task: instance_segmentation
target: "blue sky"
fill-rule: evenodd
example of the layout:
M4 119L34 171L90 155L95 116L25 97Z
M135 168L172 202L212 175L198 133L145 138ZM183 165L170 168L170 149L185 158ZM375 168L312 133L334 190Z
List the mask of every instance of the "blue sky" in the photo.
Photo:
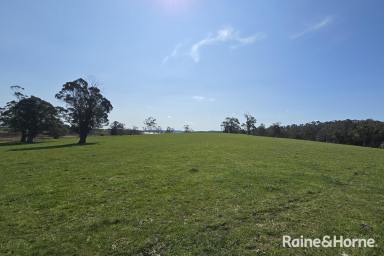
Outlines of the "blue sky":
M259 1L255 0L141 0L81 1L77 0L59 1L42 0L38 1L1 0L0 8L0 106L13 98L8 86L17 85L25 87L27 94L39 96L56 104L61 104L53 97L64 83L82 77L97 83L114 106L110 119L141 127L146 116L155 116L162 127L171 126L179 130L186 122L196 130L220 129L220 123L227 116L241 116L245 112L253 114L260 123L270 124L274 122L285 124L350 118L355 119L371 118L384 120L384 26L384 1L328 0L319 1L297 0L286 1L270 0Z

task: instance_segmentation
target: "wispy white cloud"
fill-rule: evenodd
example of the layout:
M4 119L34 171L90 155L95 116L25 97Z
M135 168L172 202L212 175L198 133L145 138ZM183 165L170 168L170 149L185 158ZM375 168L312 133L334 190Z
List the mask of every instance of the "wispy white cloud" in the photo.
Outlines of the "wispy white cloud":
M290 36L290 39L294 40L299 38L309 33L317 31L321 29L330 25L333 21L333 17L329 16L327 16L320 21L307 27L306 29L299 33L294 34Z
M200 96L193 96L192 99L199 102L205 102L203 101L208 102L212 102L217 101L215 100L217 99L208 97Z
M194 62L198 63L200 60L200 50L204 47L221 43L234 43L233 49L240 46L252 44L257 41L265 39L266 35L263 33L259 33L251 36L245 37L240 36L239 32L231 27L227 27L217 31L215 35L210 35L192 45L189 52L189 56L193 59Z
M206 97L200 96L194 96L191 98L197 101L203 101L205 98Z
M180 49L182 46L182 44L180 43L178 44L177 44L169 55L165 56L162 62L163 65L167 63L169 60L178 56Z

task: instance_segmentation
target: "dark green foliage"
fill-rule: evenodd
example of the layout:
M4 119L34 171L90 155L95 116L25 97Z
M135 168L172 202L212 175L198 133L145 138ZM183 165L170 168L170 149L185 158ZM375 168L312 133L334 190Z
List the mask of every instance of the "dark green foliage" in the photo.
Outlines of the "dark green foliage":
M122 123L115 121L111 124L109 131L110 135L141 135L142 133L142 131L138 130L138 128L134 126L135 127L129 128L125 128L125 125ZM100 132L99 134L101 134Z
M174 128L168 126L165 131L165 133L174 133L175 132Z
M243 126L246 133L246 134L251 135L255 135L256 129L256 122L257 122L256 118L249 114L244 114L245 119L246 119L244 124L241 126Z
M112 123L110 127L110 134L113 135L123 135L124 133L125 126L124 124L117 121L116 121L112 122Z
M384 122L376 121L371 119L365 120L350 120L349 119L340 121L320 122L318 121L300 125L279 126L275 124L271 126L267 129L269 136L309 140L334 143L355 145L373 147L380 147L384 142Z
M240 122L237 118L233 117L228 117L222 122L221 126L223 130L223 132L228 133L239 133L242 131L240 126Z
M282 129L280 125L280 123L275 123L271 125L267 130L267 135L274 137L281 137L282 133Z
M101 127L103 125L108 123L108 114L113 108L111 103L101 94L100 89L95 86L89 86L85 80L80 78L74 81L65 83L60 92L56 94L56 98L64 101L68 105L67 112L67 120L75 131L79 133L80 137L79 144L85 144L88 133L93 129Z
M149 132L154 132L156 129L156 124L157 126L156 119L153 117L149 117L144 120L144 125L145 125L144 129Z
M221 125L224 133L243 133L255 135L264 136L288 138L308 140L333 143L344 144L373 147L384 147L384 122L372 120L373 119L361 120L347 120L323 122L316 121L309 123L297 125L295 124L283 126L279 123L275 123L267 128L262 123L259 127L255 128L256 119L252 116L245 114L246 121L243 125L244 129L241 129L239 120L234 117L227 117L225 121L223 121Z
M193 131L190 125L186 124L185 126L184 124L184 132L187 133L193 132Z
M21 132L21 142L33 143L34 138L40 133L47 131L53 134L54 137L59 137L63 128L63 124L60 118L60 109L56 108L46 101L34 96L29 97L23 94L19 90L14 93L18 100L9 101L1 111L0 119L2 124L10 128L14 131Z
M70 133L70 127L68 125L64 125L59 123L54 123L50 128L48 131L48 134L55 139L57 139Z
M256 131L256 135L263 136L265 136L267 131L266 132L266 128L264 124L263 123L258 127L257 127Z
M124 135L140 135L142 134L142 130L141 132L137 127L133 126L132 128L125 129L124 131Z

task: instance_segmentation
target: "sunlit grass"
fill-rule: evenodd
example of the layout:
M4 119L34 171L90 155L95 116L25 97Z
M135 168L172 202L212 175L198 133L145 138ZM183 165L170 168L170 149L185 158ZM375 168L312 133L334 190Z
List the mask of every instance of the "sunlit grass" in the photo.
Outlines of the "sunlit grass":
M76 146L76 139L63 139L30 145L0 145L0 254L31 255L339 255L343 252L349 255L383 255L384 221L384 150L304 141L237 135L201 133L197 134L99 137L90 137L88 146ZM374 249L282 249L281 235L320 237L327 235L340 235L353 238L375 238L379 247Z

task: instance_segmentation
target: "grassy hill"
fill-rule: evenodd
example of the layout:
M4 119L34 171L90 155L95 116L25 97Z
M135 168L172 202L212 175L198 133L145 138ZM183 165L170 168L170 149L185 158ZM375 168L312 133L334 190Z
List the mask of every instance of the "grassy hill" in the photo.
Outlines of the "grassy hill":
M342 255L384 255L384 150L295 140L209 133L190 134L107 137L91 137L87 146L76 146L74 138L27 145L0 144L0 254L34 255ZM282 235L301 236L316 238L325 235L340 235L351 238L375 238L379 247L371 249L282 249Z

